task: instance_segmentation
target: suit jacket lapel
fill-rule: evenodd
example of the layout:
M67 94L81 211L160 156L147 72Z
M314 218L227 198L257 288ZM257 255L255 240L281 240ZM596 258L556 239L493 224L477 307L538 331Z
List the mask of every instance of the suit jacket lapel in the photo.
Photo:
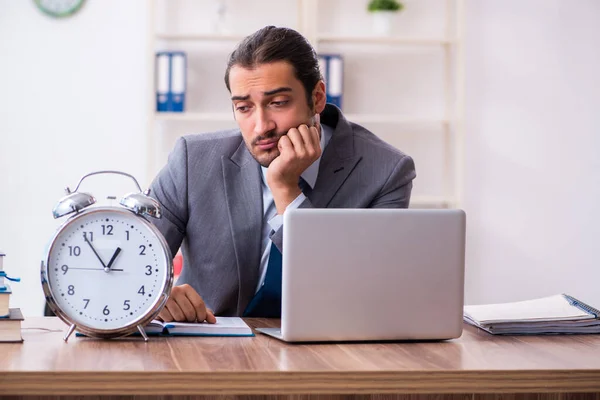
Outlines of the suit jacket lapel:
M336 193L352 171L356 166L362 157L356 154L354 147L354 138L352 128L339 109L331 105L327 105L321 116L321 122L329 126L335 126L335 130L322 156L317 181L313 190L309 196L314 207L327 207Z
M260 258L262 223L263 210L260 171L260 167L246 148L243 140L231 159L222 156L223 175L227 205L229 212L231 232L232 234L237 262L239 283L238 304L237 302L238 313L241 313L254 294L258 278Z

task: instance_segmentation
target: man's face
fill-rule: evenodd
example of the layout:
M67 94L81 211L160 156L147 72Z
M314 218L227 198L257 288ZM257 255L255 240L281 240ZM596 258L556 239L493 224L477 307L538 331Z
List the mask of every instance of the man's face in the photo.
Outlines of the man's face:
M299 80L295 78L293 67L285 61L280 61L258 65L255 69L246 69L236 65L230 69L229 79L234 115L242 133L243 138L251 154L262 166L267 167L280 154L277 144L280 138L287 133L289 129L305 124L310 126L315 112L308 107L304 88Z

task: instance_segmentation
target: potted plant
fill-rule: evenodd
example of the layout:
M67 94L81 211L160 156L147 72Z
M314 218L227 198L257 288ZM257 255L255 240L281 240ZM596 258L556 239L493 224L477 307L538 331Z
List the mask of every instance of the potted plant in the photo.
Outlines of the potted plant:
M401 11L404 7L401 2L394 0L370 0L368 4L368 11L371 13L373 21L373 30L375 34L382 35L388 35L391 33L393 24L393 18L397 12Z

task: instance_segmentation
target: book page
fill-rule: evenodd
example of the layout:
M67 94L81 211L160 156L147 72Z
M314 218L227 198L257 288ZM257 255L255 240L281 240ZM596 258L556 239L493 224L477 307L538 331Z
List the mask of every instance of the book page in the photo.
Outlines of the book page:
M164 324L169 328L178 328L193 329L197 328L202 330L209 329L232 328L238 328L242 329L249 328L247 324L241 318L237 317L216 317L216 323L212 324L204 322L202 323L172 322Z
M536 321L541 320L545 321L572 320L590 318L594 316L571 305L567 299L562 295L555 295L548 297L526 301L507 303L465 306L463 311L469 316L477 322L484 324L493 322L516 321Z

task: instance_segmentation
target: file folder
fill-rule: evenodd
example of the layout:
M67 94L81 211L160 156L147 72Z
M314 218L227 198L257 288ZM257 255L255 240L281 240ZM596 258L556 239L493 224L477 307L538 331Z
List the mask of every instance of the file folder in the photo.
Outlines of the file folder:
M156 53L156 110L159 112L183 112L185 109L187 60L185 52L165 52Z
M173 52L171 54L170 95L171 111L176 112L183 112L185 107L186 76L186 55L182 52Z
M156 95L156 111L163 112L169 111L169 96L170 74L170 55L166 52L160 52L156 54Z
M319 64L326 86L326 92L327 102L335 105L341 109L343 102L343 59L341 55L337 54L324 54L319 56Z

